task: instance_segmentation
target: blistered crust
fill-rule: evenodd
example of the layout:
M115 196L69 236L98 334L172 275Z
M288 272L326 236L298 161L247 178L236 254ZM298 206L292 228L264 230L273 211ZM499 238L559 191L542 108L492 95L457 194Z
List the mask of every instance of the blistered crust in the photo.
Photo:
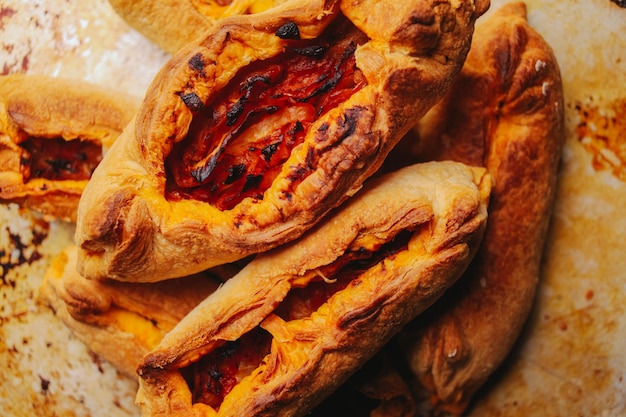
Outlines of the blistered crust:
M114 141L134 115L139 106L139 100L83 81L68 80L38 75L14 74L0 77L0 201L16 203L64 220L75 221L78 202L91 172L78 179L75 174L76 166L70 166L73 159L85 158L84 162L94 166L100 161L102 154ZM55 175L40 176L25 164L38 147L57 141L60 148L74 147L79 140L85 148L91 145L95 149L70 151L67 158L50 162ZM30 150L25 145L34 139L41 141L33 144ZM53 159L52 155L42 154L42 158Z
M189 45L168 62L151 85L136 120L125 131L96 171L81 201L76 238L81 250L79 258L80 271L88 278L108 277L121 280L162 279L185 275L269 249L298 237L328 212L357 191L364 180L374 173L390 150L407 130L442 96L459 71L470 43L475 18L484 10L484 3L464 2L414 1L398 6L383 2L398 13L391 29L372 16L364 17L374 2L317 2L289 2L266 13L224 19L197 45ZM366 81L366 85L347 99L318 118L307 131L302 143L293 149L280 172L260 198L251 197L226 210L192 199L173 200L164 197L168 175L164 162L174 147L188 134L193 115L225 88L238 71L251 63L267 60L282 52L291 41L275 33L286 24L297 24L301 39L315 39L334 21L345 16L353 22L369 41L358 46L355 53L356 68Z
M408 321L433 303L463 272L479 244L487 217L486 207L492 183L485 171L450 162L441 162L409 167L370 183L334 214L295 242L258 256L183 319L144 360L139 369L141 377L137 399L145 416L186 415L211 416L274 416L303 415L333 391L374 354ZM217 410L208 405L192 401L191 391L180 370L206 355L226 341L234 341L259 325L271 334L273 339L270 352L250 375L242 379L226 396ZM355 253L371 250L392 241L405 231L410 233L407 244L361 272L307 317L288 319L276 312L278 307L295 288L305 287L319 278L328 267ZM343 279L340 271L333 279Z
M509 354L529 314L540 275L540 265L555 192L560 155L564 139L563 122L563 93L558 65L550 47L527 22L525 4L511 3L477 26L473 44L464 67L455 85L448 94L415 128L419 138L419 156L426 159L449 159L486 167L495 184L489 208L489 220L483 241L475 258L457 286L425 315L406 329L401 335L412 369L429 391L437 408L459 414L465 410L477 390Z

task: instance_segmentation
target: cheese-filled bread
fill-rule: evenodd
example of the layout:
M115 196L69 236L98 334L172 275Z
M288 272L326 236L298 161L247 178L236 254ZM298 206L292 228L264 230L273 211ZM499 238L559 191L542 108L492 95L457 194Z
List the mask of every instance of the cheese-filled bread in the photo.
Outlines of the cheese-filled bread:
M102 159L103 154L119 135L139 108L140 100L82 80L73 80L33 74L12 74L0 77L0 203L15 203L66 221L75 221L78 202L83 190L93 171Z
M179 51L156 76L137 115L98 166L81 199L76 229L80 273L90 279L109 278L124 281L158 280L184 276L279 246L295 239L361 188L363 182L375 172L391 149L425 112L443 96L460 70L470 44L475 20L489 5L486 0L440 1L429 0L393 1L292 1L263 13L235 16L220 20L202 40Z
M296 241L259 255L182 319L144 359L139 368L140 386L137 399L144 416L302 416L333 392L378 351L409 321L437 300L456 280L466 268L479 244L485 226L491 182L484 170L453 162L434 162L409 167L374 180L338 210Z

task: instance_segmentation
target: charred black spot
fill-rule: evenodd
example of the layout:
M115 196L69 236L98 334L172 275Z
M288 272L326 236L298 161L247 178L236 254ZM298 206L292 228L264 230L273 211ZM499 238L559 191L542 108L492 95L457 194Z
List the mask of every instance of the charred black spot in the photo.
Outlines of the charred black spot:
M200 111L205 107L199 96L194 92L183 94L178 94L188 108L192 111L196 112Z
M303 124L299 121L295 121L297 122L292 126L288 132L288 133L290 136L294 136L295 134L304 130Z
M227 126L233 126L244 111L245 103L247 100L245 96L239 99L229 110L226 115L227 121Z
M242 192L248 191L249 190L258 188L264 176L260 175L254 175L250 174L246 176L246 177Z
M242 177L246 170L246 168L245 164L236 164L238 165L233 165L227 168L228 174L228 176L224 182L226 184L230 184L236 181Z
M323 122L323 124L319 126L318 131L322 132L328 130L329 126L329 124L325 122L324 124Z
M281 143L277 142L269 145L265 147L261 150L261 152L265 160L265 161L269 161L273 155L274 155L278 148L280 144Z
M205 74L204 70L206 65L201 54L197 53L189 60L188 64L191 69L200 73L204 76Z
M239 91L246 91L246 95L249 95L249 91L254 85L255 84L260 82L269 85L270 83L270 79L268 76L261 74L255 74L245 79L242 83L241 90Z
M299 29L296 23L292 22L288 22L281 26L275 33L276 36L282 39L289 39L296 40L300 39L300 34Z
M309 46L301 48L290 48L291 51L297 54L308 57L317 59L321 58L325 55L328 50L328 46L315 45Z
M308 101L312 98L325 93L333 89L338 83L341 79L344 74L338 71L333 77L325 80L319 87L306 97L300 98L297 100L304 102Z

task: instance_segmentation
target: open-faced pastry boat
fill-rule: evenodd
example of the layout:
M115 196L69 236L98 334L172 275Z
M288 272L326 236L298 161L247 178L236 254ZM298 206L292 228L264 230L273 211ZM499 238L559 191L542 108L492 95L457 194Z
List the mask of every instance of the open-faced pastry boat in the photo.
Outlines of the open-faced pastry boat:
M83 190L93 171L103 158L103 150L110 146L135 114L140 104L139 100L84 81L64 79L40 75L13 74L0 77L0 202L7 203L13 202L67 221L75 221L78 202Z
M491 186L490 178L483 169L452 162L436 162L412 166L374 180L344 205L299 239L287 245L259 255L181 320L145 358L139 369L140 387L137 398L145 416L302 416L338 387L389 340L408 321L433 303L464 271L480 241L487 217L486 207Z
M427 312L401 331L399 346L404 349L412 370L431 394L434 407L459 415L465 410L476 392L509 355L530 313L539 278L542 258L557 182L560 155L564 140L563 115L563 89L558 64L549 45L527 22L525 4L513 1L477 25L471 49L461 74L448 94L419 122L414 131L418 137L402 143L396 150L404 158L413 154L413 160L453 160L487 168L495 183L489 207L489 222L480 248L467 271L455 286Z
M470 43L475 19L488 7L488 1L449 1L415 0L403 2L387 1L292 1L263 13L228 18L215 25L201 42L184 48L165 65L153 82L137 116L107 154L87 186L80 203L75 240L79 246L79 270L86 278L109 278L127 281L156 280L183 276L270 249L299 237L331 210L359 190L363 182L379 168L387 154L416 121L441 98L461 68Z

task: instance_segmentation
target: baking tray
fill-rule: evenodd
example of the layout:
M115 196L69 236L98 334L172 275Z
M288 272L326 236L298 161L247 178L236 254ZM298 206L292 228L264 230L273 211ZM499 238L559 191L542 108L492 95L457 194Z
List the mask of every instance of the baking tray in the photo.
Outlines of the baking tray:
M562 159L556 203L542 269L541 280L534 309L526 327L508 360L479 393L469 413L470 417L561 416L626 416L626 314L626 214L626 35L626 10L610 0L527 0L529 21L553 47L561 68L564 83L567 137ZM13 205L0 206L0 370L0 409L2 415L41 417L64 416L139 416L134 400L137 382L120 375L106 362L93 355L37 299L38 288L49 260L73 239L73 224L52 221ZM55 0L39 1L1 0L0 5L0 67L3 74L19 72L52 75L85 80L141 97L168 55L127 26L104 0ZM492 0L492 12L506 1Z

